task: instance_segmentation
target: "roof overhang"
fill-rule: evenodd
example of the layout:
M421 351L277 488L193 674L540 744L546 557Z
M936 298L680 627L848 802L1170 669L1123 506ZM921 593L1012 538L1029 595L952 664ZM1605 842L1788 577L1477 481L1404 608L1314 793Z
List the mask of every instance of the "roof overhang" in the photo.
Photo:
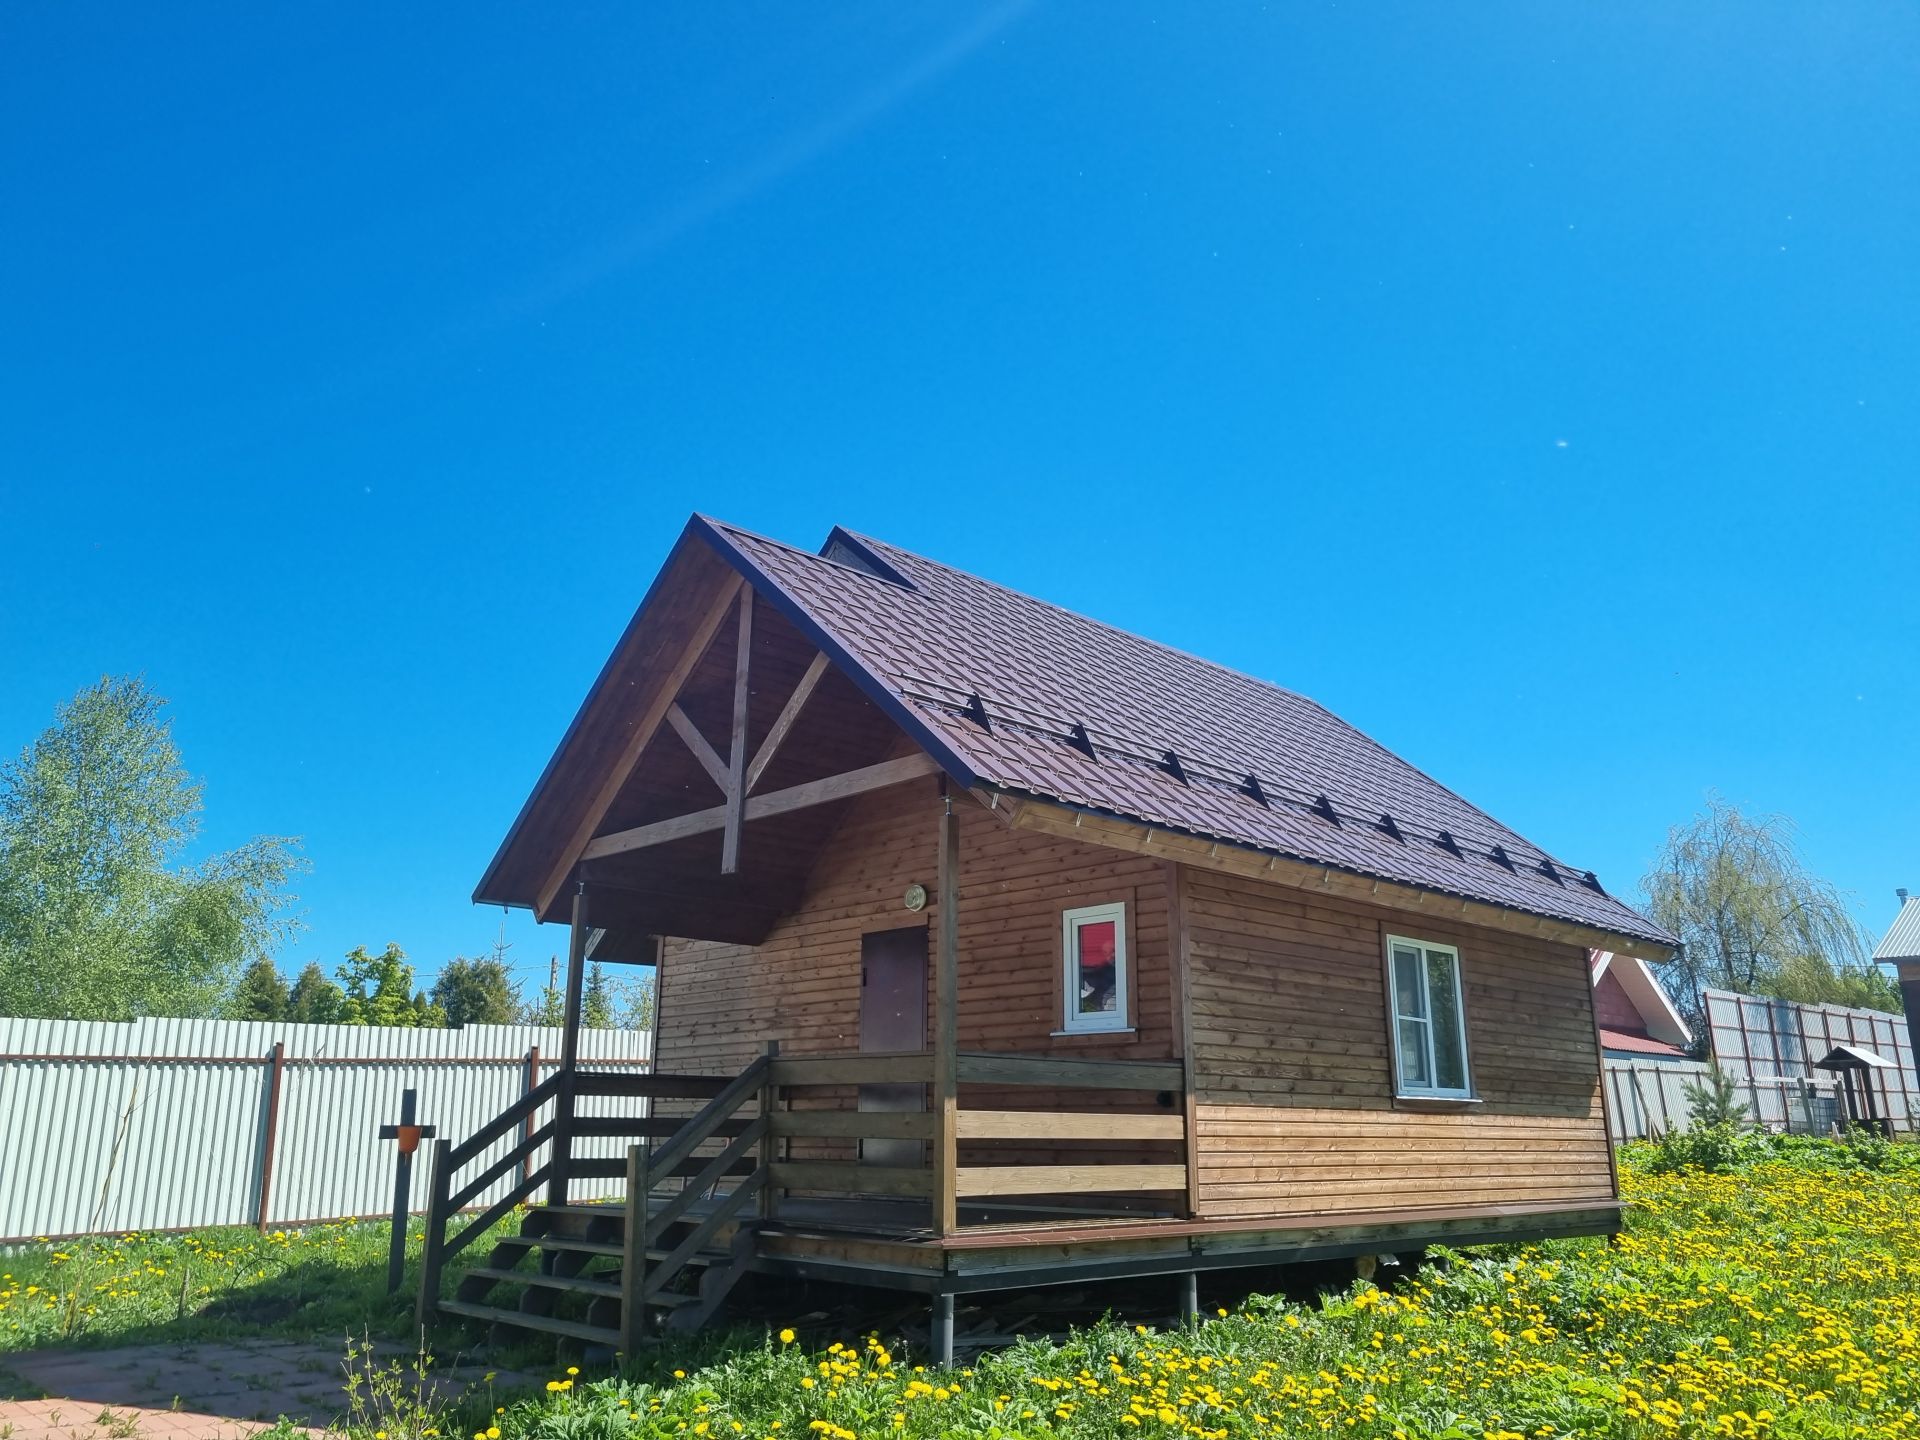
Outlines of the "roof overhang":
M1026 829L1176 861L1199 868L1246 876L1304 891L1323 893L1454 922L1545 939L1589 949L1638 950L1663 960L1673 952L1643 937L1630 937L1589 926L1302 861L1226 841L1212 839L982 785L975 792L1015 829Z

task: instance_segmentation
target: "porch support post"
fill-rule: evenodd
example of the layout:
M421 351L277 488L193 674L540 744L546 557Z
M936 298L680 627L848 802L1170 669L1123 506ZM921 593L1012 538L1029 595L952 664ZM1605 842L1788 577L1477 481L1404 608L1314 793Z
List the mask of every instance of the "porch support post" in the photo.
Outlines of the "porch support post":
M567 1202L575 1101L575 1087L582 1015L585 961L588 937L588 908L584 882L580 883L573 898L560 1070L561 1080L556 1102L550 1178L547 1187L547 1204L562 1205Z
M939 1292L932 1297L930 1328L930 1343L931 1357L935 1365L944 1367L951 1366L954 1360L954 1338L955 1296L950 1292Z
M935 1009L933 1109L935 1114L933 1224L936 1236L951 1236L957 1229L957 1068L959 848L959 821L943 782L938 850L937 898L939 927L938 948L938 989ZM950 1343L951 1295L945 1298Z
M1180 1320L1183 1325L1191 1325L1197 1322L1199 1317L1198 1282L1198 1271L1188 1271L1180 1274L1179 1308Z

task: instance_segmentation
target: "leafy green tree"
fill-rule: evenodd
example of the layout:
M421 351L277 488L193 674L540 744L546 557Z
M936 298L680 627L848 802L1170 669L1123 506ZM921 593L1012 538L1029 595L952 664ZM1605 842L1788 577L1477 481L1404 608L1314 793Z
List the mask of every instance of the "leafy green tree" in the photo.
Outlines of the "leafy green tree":
M284 979L271 959L262 956L246 969L228 999L223 1012L224 1018L235 1020L280 1021L290 1019L290 992Z
M446 1022L445 1014L424 994L413 991L413 968L398 945L390 942L378 956L370 956L363 945L350 950L337 974L343 997L340 1020L344 1024L421 1028L442 1028Z
M317 962L309 962L297 978L290 995L285 1019L298 1023L327 1024L340 1023L344 1004L344 997L339 986L330 980Z
M1791 822L1779 816L1749 817L1718 796L1709 795L1706 810L1686 825L1673 828L1659 857L1644 881L1651 916L1680 939L1683 950L1663 967L1669 991L1697 1034L1707 1033L1699 991L1715 988L1813 1003L1850 1004L1897 1012L1901 1008L1897 988L1868 961L1865 939L1836 888L1810 871L1795 846Z
M250 956L270 955L291 930L289 883L306 868L294 839L266 836L194 864L182 858L199 830L202 787L185 769L164 714L166 702L137 678L109 677L84 688L57 710L55 723L0 771L0 1014L122 1020L138 1015L207 1016L217 1012Z
M444 1012L448 1025L455 1027L479 1024L507 1025L518 1023L524 1008L519 984L502 958L498 954L474 959L457 957L441 970L432 990L432 1000Z

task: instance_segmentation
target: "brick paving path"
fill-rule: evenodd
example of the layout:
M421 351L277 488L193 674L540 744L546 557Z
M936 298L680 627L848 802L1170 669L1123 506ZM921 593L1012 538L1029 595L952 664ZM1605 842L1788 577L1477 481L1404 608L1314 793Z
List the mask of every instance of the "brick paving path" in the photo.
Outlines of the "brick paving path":
M0 1402L0 1440L126 1440L145 1435L158 1440L240 1440L282 1417L318 1432L334 1426L345 1415L346 1399L339 1347L287 1341L241 1341L128 1347L114 1350L32 1351L0 1355L0 1366L48 1399ZM437 1400L450 1402L484 1379L483 1367L462 1365L429 1372ZM492 1383L499 1393L538 1385L534 1377L501 1371ZM390 1346L380 1356L408 1363L411 1353Z

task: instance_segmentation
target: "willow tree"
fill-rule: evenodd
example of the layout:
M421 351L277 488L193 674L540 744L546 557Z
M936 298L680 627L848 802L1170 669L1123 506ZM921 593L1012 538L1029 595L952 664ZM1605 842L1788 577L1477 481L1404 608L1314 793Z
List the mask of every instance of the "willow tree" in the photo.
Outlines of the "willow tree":
M1717 795L1709 795L1705 812L1670 832L1660 857L1643 881L1650 915L1681 939L1682 951L1663 967L1670 991L1697 1033L1705 1034L1700 990L1714 988L1813 1003L1836 1003L1899 1011L1898 989L1867 960L1866 939L1836 887L1810 871L1798 850L1791 821L1779 816L1750 817Z
M0 1015L122 1020L138 1015L206 1016L215 1013L248 962L272 951L289 930L290 881L304 868L295 840L264 835L226 853L188 861L203 807L201 785L186 771L164 713L166 702L136 678L119 677L85 687L57 711L55 723L0 770Z

